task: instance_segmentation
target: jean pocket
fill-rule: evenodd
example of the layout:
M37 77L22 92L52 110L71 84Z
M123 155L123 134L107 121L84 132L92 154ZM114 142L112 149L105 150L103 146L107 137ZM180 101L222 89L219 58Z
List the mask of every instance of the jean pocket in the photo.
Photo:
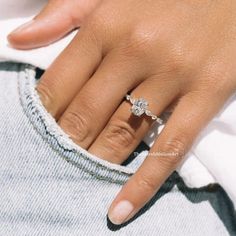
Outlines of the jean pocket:
M35 88L39 80L36 77L36 68L30 65L22 65L18 81L20 100L24 111L31 123L44 140L68 162L79 168L84 171L93 175L101 179L105 179L109 181L118 183L123 184L134 172L134 170L128 167L115 164L109 162L101 159L96 156L91 154L81 147L73 142L70 138L60 127L56 122L54 118L50 115L42 104L38 94Z

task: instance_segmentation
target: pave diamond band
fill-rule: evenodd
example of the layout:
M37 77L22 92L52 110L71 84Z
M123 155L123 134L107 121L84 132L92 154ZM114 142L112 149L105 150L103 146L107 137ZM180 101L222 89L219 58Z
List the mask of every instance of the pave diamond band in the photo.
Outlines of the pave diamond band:
M159 124L163 124L163 120L155 115L149 110L148 109L148 103L144 98L140 98L136 99L132 97L130 96L132 95L127 94L125 98L126 98L127 102L128 100L132 105L132 106L130 110L135 116L140 116L144 114L145 114L153 119L151 120L156 120Z

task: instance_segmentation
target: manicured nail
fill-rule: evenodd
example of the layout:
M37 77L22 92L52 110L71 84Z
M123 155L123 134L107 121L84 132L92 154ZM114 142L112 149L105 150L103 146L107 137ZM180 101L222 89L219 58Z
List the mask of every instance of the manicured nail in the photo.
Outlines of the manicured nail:
M134 209L133 205L128 201L126 200L122 200L124 201L119 202L112 210L109 214L108 216L110 220L113 224L119 225L125 222L125 221L133 211Z
M31 26L35 21L36 20L32 20L20 26L10 33L10 34L14 34L19 33L27 29L30 29Z

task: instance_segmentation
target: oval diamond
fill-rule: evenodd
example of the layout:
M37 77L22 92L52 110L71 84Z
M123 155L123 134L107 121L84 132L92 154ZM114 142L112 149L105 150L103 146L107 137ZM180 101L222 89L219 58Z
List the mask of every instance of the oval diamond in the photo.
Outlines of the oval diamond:
M145 113L146 110L148 106L148 102L144 99L142 98L137 99L135 100L131 109L132 113L137 116L141 116L144 112Z

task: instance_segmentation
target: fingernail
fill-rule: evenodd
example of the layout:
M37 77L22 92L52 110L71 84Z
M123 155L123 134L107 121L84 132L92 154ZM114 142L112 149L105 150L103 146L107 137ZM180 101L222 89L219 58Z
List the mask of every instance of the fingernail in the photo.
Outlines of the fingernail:
M110 221L114 224L119 225L125 222L125 221L133 211L134 209L133 205L128 201L126 200L124 200L120 202L113 208L108 217L109 217Z
M30 29L32 24L36 21L34 20L32 20L20 26L10 33L11 34L19 33L27 29Z

